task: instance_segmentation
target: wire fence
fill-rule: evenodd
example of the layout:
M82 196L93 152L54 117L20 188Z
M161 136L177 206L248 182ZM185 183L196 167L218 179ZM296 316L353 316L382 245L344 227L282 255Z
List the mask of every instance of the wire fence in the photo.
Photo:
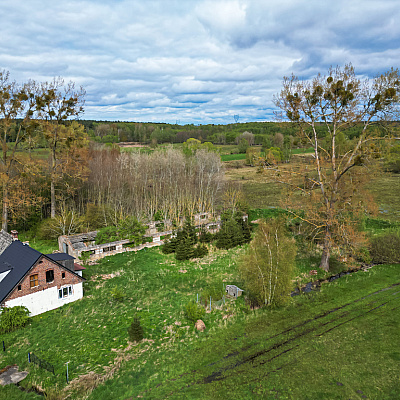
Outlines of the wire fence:
M36 364L41 368L45 369L55 375L55 373L54 366L48 362L40 358L33 353L28 353L28 361Z

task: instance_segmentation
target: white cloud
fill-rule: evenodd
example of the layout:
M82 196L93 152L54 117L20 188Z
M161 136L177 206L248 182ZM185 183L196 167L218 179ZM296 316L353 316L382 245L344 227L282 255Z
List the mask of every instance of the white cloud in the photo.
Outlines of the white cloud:
M3 0L0 21L0 67L9 70L13 78L23 81L28 79L47 80L59 75L85 87L87 94L85 118L175 122L217 123L232 122L233 114L241 114L241 121L272 118L272 96L280 90L282 77L292 72L304 78L326 71L329 66L352 62L358 72L367 76L372 76L400 64L400 8L395 0L363 0L326 2L314 0L180 0L95 0L56 2L52 0Z

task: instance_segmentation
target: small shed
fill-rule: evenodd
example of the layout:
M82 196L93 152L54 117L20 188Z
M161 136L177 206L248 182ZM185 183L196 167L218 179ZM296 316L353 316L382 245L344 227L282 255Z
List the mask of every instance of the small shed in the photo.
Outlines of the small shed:
M226 287L226 291L227 295L231 296L236 298L242 295L243 290L238 287L235 285L227 285Z

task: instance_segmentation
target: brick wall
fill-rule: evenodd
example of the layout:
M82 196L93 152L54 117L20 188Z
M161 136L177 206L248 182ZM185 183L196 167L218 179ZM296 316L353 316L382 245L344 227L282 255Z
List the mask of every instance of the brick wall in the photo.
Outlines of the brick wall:
M72 273L67 269L58 266L58 265L44 257L41 257L20 284L22 289L18 291L18 285L9 295L6 300L12 300L21 297L53 287L59 288L65 285L70 285L82 282L82 279ZM54 281L50 283L46 283L46 271L52 269L54 272ZM30 285L30 276L34 275L38 273L38 286L31 288ZM65 278L62 278L62 273L65 273Z

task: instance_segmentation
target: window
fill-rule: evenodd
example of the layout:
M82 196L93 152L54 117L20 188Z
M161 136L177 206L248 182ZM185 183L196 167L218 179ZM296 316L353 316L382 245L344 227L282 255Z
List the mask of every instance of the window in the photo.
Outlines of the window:
M59 299L66 298L70 296L72 296L73 293L72 286L65 286L67 287L60 288L58 292L58 297Z
M103 252L107 252L116 250L116 246L111 246L109 247L105 247L103 248Z
M21 291L22 290L21 285L18 285L18 291Z
M34 288L33 287L39 286L38 281L38 274L35 274L30 276L30 288Z
M50 283L54 281L54 270L50 270L46 271L46 283Z
M65 279L65 272L62 272L62 279Z

